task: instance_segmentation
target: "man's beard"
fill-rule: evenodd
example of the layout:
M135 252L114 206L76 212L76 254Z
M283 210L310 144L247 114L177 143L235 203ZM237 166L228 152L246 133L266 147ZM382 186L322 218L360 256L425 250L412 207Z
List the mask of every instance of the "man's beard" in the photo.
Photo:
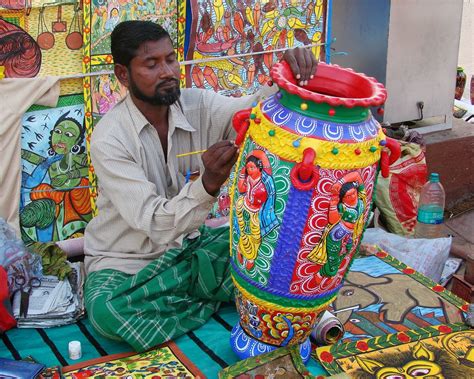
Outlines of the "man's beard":
M155 93L153 96L149 96L143 93L138 87L132 79L130 82L130 91L136 98L152 105L167 106L171 105L177 101L180 97L180 93L179 82L173 79L171 79L172 82L178 84L173 88L168 88L165 90L160 90L160 85L156 86ZM167 85L170 81L162 83Z

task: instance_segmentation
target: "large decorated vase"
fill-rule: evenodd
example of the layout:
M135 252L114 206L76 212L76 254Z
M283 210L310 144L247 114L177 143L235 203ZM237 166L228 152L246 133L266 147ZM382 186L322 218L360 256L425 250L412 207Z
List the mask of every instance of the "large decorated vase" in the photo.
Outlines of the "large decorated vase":
M345 68L320 63L315 77L304 88L297 84L287 64L283 62L275 65L271 72L272 80L279 86L279 92L249 109L238 112L233 120L237 133L236 141L241 147L231 190L231 270L236 289L236 305L241 319L231 333L231 346L241 359L267 352L281 346L299 343L303 360L309 358L310 350L309 336L319 316L336 297L359 246L370 210L378 171L387 176L389 164L399 158L400 150L396 142L386 137L379 124L372 115L369 107L380 107L385 102L386 92L383 86L374 79Z

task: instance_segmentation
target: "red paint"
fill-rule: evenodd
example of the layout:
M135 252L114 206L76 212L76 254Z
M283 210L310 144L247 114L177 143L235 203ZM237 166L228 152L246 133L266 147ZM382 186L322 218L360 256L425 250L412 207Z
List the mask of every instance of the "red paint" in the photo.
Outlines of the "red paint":
M397 338L400 342L404 343L407 343L411 341L410 337L404 333L399 333L397 334Z
M356 348L361 351L367 351L369 348L368 344L364 341L358 341L356 344Z
M361 73L357 73L350 69L345 68L320 62L315 76L304 88L299 86L291 71L290 67L287 62L280 62L273 66L271 72L271 76L276 84L290 93L299 96L300 98L318 103L324 103L334 106L344 106L348 108L352 108L358 106L362 107L381 106L385 101L387 96L387 92L382 84L377 82L374 78L370 78Z
M322 352L319 358L324 362L329 363L333 362L334 358L332 354L326 351L325 351L323 352Z

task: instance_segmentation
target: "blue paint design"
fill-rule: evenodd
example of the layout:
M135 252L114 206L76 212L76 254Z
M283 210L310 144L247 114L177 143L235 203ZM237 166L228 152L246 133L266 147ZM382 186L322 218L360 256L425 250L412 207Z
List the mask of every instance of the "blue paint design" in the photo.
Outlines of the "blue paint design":
M310 296L298 294L292 294L287 291L289 290L282 291L259 283L252 280L244 274L242 272L235 262L235 259L231 259L230 263L232 267L234 275L237 275L244 280L260 291L269 293L277 296L286 297L284 298L303 300L307 301L324 298L331 298L334 294L338 292L343 285L342 283L330 291L323 293L319 293ZM253 294L257 296L255 292Z
M309 137L340 142L354 143L361 142L375 138L378 134L380 127L378 123L371 115L363 122L352 124L336 123L327 121L314 119L293 111L280 104L276 95L274 95L262 102L261 109L262 113L274 124L296 134Z
M375 256L371 256L363 259L355 259L351 267L351 271L362 272L374 277L378 277L390 274L400 274L400 271L379 259L379 258Z
M230 343L233 351L242 360L272 351L278 348L278 346L271 345L257 340L247 334L238 322L234 327L231 333ZM303 363L307 363L309 360L311 352L311 344L308 337L300 346L300 352Z
M287 317L283 316L282 317L283 319L287 325L288 329L289 329L288 334L284 341L283 341L281 345L284 346L288 345L289 341L290 342L294 335L294 329L292 325L290 320Z
M268 283L268 287L284 293L288 293L292 278L294 266L291 262L296 262L304 229L306 222L308 209L310 208L313 191L302 191L292 187L289 192L288 199L278 239L272 260L271 269Z

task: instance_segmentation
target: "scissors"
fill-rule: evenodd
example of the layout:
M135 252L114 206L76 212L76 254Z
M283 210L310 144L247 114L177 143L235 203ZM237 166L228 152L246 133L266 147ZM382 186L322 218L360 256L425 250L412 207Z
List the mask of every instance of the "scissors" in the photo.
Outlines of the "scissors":
M27 282L23 275L18 275L20 276L15 277L15 285L19 286L19 290L21 295L20 300L20 317L26 318L27 316L29 304L29 299L33 288L38 288L41 284L41 280L36 277L31 277Z

